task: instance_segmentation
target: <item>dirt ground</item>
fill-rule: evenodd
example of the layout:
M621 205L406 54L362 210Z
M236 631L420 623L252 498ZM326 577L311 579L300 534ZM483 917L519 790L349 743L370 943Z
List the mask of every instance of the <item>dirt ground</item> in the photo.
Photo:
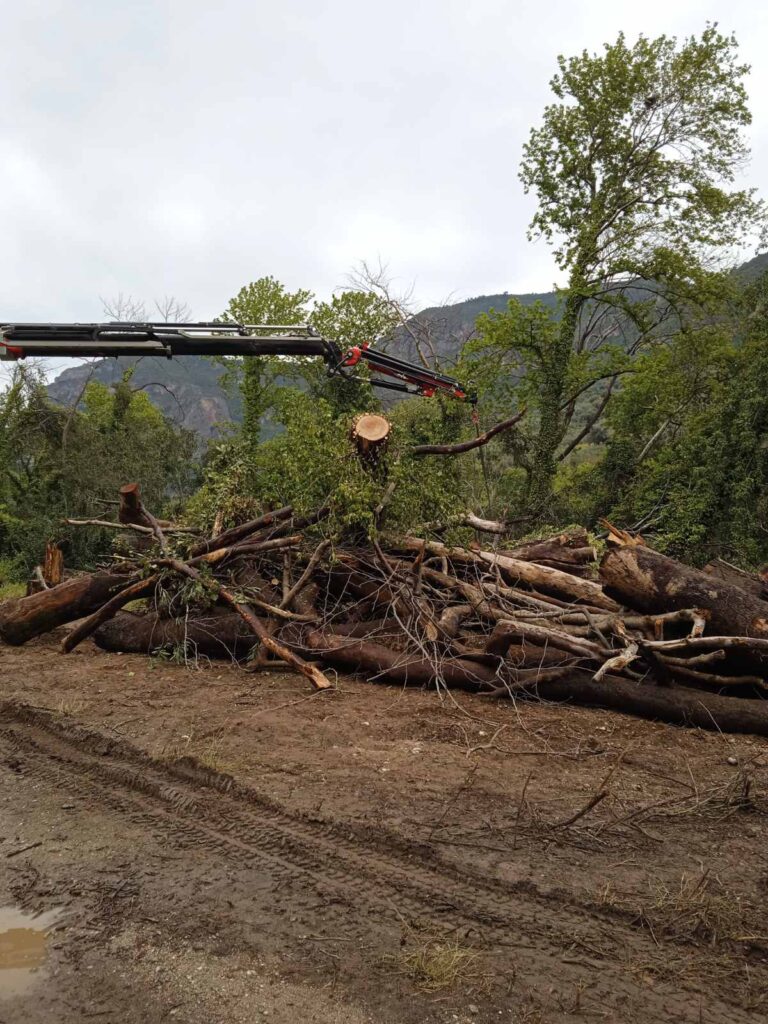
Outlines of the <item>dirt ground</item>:
M298 675L251 673L226 663L185 666L98 651L88 643L68 657L58 654L53 636L20 649L0 648L0 907L54 915L45 962L22 993L5 990L0 969L0 1024L183 1022L187 1024L491 1022L542 1024L576 1019L623 1022L768 1021L768 740L664 726L598 710L493 701L376 685L341 677L335 690L313 694Z

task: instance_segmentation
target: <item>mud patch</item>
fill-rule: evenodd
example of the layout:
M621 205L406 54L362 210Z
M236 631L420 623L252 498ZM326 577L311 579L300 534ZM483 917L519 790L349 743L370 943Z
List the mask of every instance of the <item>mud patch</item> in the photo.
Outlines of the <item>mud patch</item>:
M27 993L44 975L44 966L46 958L48 937L59 916L59 911L54 911L35 916L23 912L15 907L0 907L0 1000Z

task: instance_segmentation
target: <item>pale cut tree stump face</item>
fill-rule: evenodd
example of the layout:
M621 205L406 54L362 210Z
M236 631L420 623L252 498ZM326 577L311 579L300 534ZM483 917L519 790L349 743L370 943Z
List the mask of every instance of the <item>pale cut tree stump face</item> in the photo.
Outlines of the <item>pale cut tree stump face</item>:
M383 416L376 414L362 414L353 422L353 436L362 439L371 443L381 442L389 435L391 428L389 421Z

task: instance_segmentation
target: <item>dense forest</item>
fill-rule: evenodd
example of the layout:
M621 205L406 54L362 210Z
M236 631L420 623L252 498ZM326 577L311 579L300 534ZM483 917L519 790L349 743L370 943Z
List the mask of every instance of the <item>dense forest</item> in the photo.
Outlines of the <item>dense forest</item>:
M113 532L80 529L66 520L99 518L124 482L140 481L146 503L159 514L205 529L230 526L270 508L292 504L298 513L330 504L332 528L348 536L438 530L442 538L468 540L467 511L507 523L511 536L523 537L575 523L594 531L601 517L651 538L655 548L699 565L717 556L751 569L768 562L768 279L760 258L734 273L733 253L755 243L765 228L764 204L735 182L748 154L744 132L751 119L736 42L710 26L698 38L615 41L598 54L562 58L552 84L553 101L526 143L520 173L523 188L538 200L530 235L551 245L564 285L558 292L483 304L416 312L393 291L384 273L363 265L349 289L317 302L309 289L291 292L272 276L245 285L218 314L223 321L311 324L342 346L371 341L452 373L477 391L479 424L468 405L441 398L388 401L384 410L393 423L392 443L373 470L350 455L349 431L354 414L383 408L363 373L346 382L311 360L224 358L200 371L211 388L228 387L228 395L206 418L232 420L208 441L158 409L147 392L170 388L151 370L120 363L117 380L95 368L56 402L39 366L18 363L0 402L0 594L27 579L49 539L61 542L69 568L92 567L114 547ZM448 459L413 459L412 445L461 441L524 409L520 422L483 448Z

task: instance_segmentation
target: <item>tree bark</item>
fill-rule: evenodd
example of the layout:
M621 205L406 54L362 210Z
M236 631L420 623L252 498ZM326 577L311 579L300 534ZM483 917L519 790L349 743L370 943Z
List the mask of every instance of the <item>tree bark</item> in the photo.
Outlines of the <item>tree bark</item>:
M471 440L454 444L427 444L413 446L408 450L408 454L417 456L432 455L457 455L484 446L496 435L513 427L525 416L525 408L512 417L498 424L484 433Z
M100 648L111 651L148 654L161 649L185 650L191 658L197 653L212 657L227 658L244 658L259 644L259 640L236 613L201 615L191 618L164 619L152 614L142 615L120 612L112 619L102 624L94 633L94 641ZM265 629L269 628L268 620L262 620Z
M731 733L745 733L766 736L768 732L768 700L725 697L703 691L680 686L668 687L638 683L611 675L600 681L594 680L589 672L575 669L564 678L541 683L536 686L536 693L545 700L571 702L581 705L601 707L649 719Z
M736 567L721 559L715 559L704 567L703 572L716 579L739 587L745 590L753 596L764 601L768 602L768 582L766 582L766 569L760 574L751 574Z
M273 638L270 629L257 617L249 606L238 600L235 594L217 581L211 581L216 588L219 599L229 605L243 620L260 640L264 648L287 663L310 680L317 689L331 689L331 683L316 666L307 663ZM198 570L176 559L165 559L161 564L166 564L180 574L195 580L201 578Z
M61 649L63 653L69 653L100 626L111 618L130 601L146 598L153 594L159 580L159 575L154 575L145 579L137 580L123 589L108 601L98 610L78 624L62 641Z
M708 633L768 639L768 604L741 588L684 565L645 546L621 546L607 550L600 565L600 575L608 591L633 608L649 613L673 611L688 608L700 609L707 622Z
M374 675L376 680L395 682L405 685L431 685L438 682L446 686L478 691L482 684L497 685L499 680L494 669L467 659L433 660L409 653L397 651L376 642L351 639L318 631L310 631L305 638L306 647L321 657L323 661L354 671Z
M128 525L136 525L150 528L155 536L162 551L167 551L167 544L163 531L163 526L168 526L168 523L161 523L143 504L141 497L140 485L136 483L129 483L120 488L119 495L120 502L118 512L118 519L121 524Z
M255 519L222 532L215 537L202 542L191 549L190 556L196 557L218 549L231 546L260 529L268 527L291 517L293 513L293 509L290 505L274 511L269 512Z
M619 605L605 594L600 584L546 566L486 551L470 551L464 548L450 547L438 542L426 542L426 549L429 553L467 564L483 563L498 567L509 581L515 583L522 581L544 592L551 592L570 599L583 601L591 606L611 611L619 611ZM412 551L420 550L424 542L418 538L406 538L397 543L397 548Z
M75 577L52 588L24 598L6 601L0 605L0 640L12 645L20 645L35 637L65 624L93 613L125 587L129 581L126 576L103 572Z

